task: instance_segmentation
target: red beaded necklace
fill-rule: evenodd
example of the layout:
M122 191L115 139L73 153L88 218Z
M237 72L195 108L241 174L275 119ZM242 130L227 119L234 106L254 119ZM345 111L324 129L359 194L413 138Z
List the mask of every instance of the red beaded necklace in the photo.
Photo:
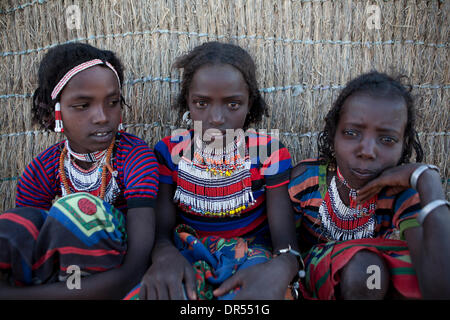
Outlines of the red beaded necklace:
M352 188L345 179L342 174L338 166L337 171L337 176L340 181L351 190L349 192L350 208L355 208L358 212L358 215L363 216L365 216L370 215L374 213L376 209L376 205L378 196L376 195L367 201L361 204L358 204L356 200L357 196L357 190Z
M107 174L108 170L113 175L113 170L110 163L111 161L111 157L115 141L114 137L111 143L107 150L106 159L105 163L104 163L102 168L100 169L102 174L101 178L100 197L103 201L106 191L107 183ZM71 193L68 181L65 173L64 166L64 159L68 152L66 145L61 153L59 161L59 166L60 178L67 195Z

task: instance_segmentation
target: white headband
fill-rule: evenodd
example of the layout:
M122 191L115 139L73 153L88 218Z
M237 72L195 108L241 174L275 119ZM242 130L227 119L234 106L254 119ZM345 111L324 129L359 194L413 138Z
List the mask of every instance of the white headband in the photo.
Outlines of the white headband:
M67 72L64 76L58 83L53 90L51 94L51 97L53 101L58 95L71 78L80 72L93 66L101 64L105 64L113 71L117 78L120 88L121 82L120 84L120 79L116 71L112 65L109 62L105 61L105 62L99 59L96 59L88 61L76 66Z

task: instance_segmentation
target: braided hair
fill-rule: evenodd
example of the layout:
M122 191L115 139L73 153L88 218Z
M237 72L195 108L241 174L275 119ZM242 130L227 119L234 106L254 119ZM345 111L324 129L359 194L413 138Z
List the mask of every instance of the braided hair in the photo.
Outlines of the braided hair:
M413 148L416 154L416 161L420 163L423 159L423 150L419 141L417 133L415 129L415 122L416 118L413 98L410 92L410 88L408 89L400 83L400 79L395 79L383 73L373 71L362 75L350 81L342 91L326 116L324 129L319 133L318 142L319 157L323 159L324 163L330 163L335 164L334 147L334 140L342 108L347 98L358 93L368 94L375 97L399 97L404 99L407 109L407 122L404 135L404 139L403 152L398 164L408 163L412 155Z
M246 50L236 45L218 42L207 42L194 48L193 50L177 59L174 64L174 68L184 69L181 85L181 90L175 102L174 107L179 110L179 115L178 119L181 119L184 112L188 111L188 105L187 98L190 85L196 71L203 66L208 65L213 65L228 64L240 71L248 87L249 93L249 112L245 120L243 129L247 129L251 123L259 123L262 119L263 115L268 116L268 108L265 101L259 91L256 79L256 67L254 61Z
M53 130L55 125L54 116L54 110L56 102L58 102L60 94L53 100L51 98L51 92L63 76L74 67L89 60L100 59L105 62L109 62L115 69L119 77L121 85L123 82L123 67L120 61L113 52L96 48L88 44L80 43L70 43L57 46L49 50L42 60L39 67L38 74L38 87L34 92L32 99L32 116L33 122L39 124L43 130ZM122 105L127 105L122 95L120 99Z

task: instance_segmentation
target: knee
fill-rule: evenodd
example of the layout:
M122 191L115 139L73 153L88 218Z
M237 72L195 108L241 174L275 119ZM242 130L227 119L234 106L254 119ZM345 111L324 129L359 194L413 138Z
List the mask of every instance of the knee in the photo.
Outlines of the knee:
M362 250L355 254L345 267L341 270L340 293L340 297L347 300L360 299L375 300L384 299L389 288L389 270L384 260L376 253L366 250Z

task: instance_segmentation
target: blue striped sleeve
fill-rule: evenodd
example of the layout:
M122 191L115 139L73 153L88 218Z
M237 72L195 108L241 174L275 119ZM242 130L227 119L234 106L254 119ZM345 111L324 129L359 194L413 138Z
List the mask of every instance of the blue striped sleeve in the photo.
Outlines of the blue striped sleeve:
M16 197L16 207L33 207L47 210L51 207L52 202L56 195L55 181L56 179L56 169L58 165L58 161L60 152L58 152L58 144L53 146L52 146L33 159L31 163L26 167L18 183Z
M122 162L117 166L122 167L123 173L123 179L125 187L124 194L128 208L147 207L154 207L156 196L157 197L159 176L156 158L152 150L140 139L131 135L127 135L126 139L121 138L126 141L119 146L117 153L118 162Z

